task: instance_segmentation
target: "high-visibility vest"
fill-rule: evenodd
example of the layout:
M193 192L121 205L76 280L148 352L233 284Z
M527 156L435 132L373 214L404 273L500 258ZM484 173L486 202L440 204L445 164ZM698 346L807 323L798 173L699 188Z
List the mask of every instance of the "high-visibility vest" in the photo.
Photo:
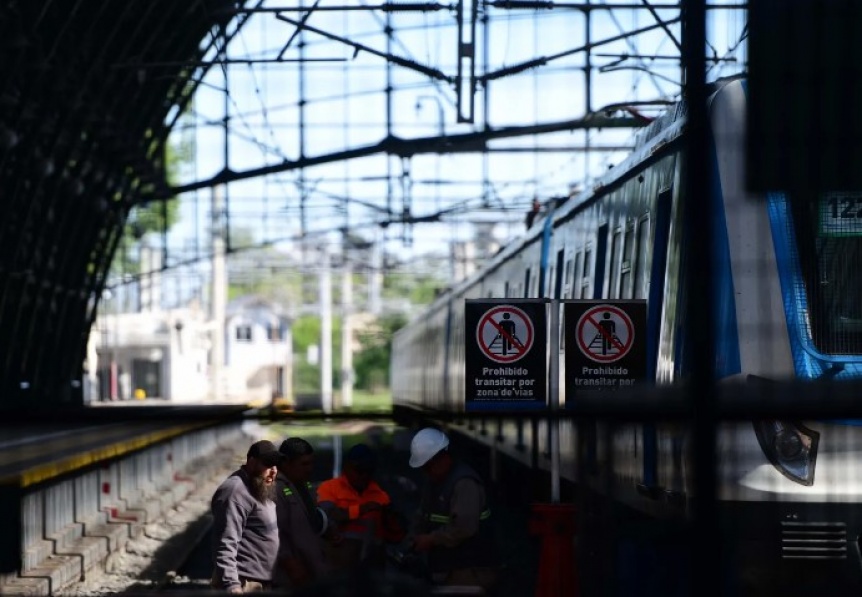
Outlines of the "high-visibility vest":
M457 569L477 567L489 567L498 565L498 554L491 524L492 514L487 505L480 514L477 532L457 546L450 548L435 546L429 551L428 564L430 572L446 572ZM456 484L463 479L472 479L481 485L484 485L477 473L466 464L456 461L447 478L438 485L429 485L426 489L426 493L421 514L424 521L424 531L431 532L448 524L451 520L450 506Z
M366 541L372 539L385 539L380 511L370 512L360 515L360 508L364 503L374 502L384 506L390 504L390 497L376 482L372 481L361 494L342 476L323 482L318 488L318 505L326 510L334 506L348 511L349 520L340 526L342 537Z

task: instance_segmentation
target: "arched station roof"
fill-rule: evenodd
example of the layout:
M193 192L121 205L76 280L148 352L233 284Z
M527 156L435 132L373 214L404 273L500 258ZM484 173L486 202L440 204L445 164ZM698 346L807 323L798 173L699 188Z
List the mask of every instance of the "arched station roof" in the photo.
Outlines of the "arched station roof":
M88 336L111 259L131 207L167 192L163 151L171 124L193 94L200 75L199 60L219 36L211 35L235 16L236 2L225 0L73 0L53 1L5 0L0 3L0 208L0 409L74 406L80 402L81 369Z

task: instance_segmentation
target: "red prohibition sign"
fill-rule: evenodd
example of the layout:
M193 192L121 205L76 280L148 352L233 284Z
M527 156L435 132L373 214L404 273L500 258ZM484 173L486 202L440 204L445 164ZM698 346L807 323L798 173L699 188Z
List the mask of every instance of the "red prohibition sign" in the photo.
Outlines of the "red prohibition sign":
M533 343L534 331L531 319L519 308L509 305L492 308L484 314L477 327L476 335L478 346L484 355L495 362L504 363L511 363L520 359L528 353ZM523 329L523 336L518 332ZM500 313L498 319L493 317Z
M591 308L581 315L576 326L576 332L579 348L587 358L600 363L608 363L616 361L624 357L629 352L633 345L635 333L633 323L626 312L612 305L600 305Z

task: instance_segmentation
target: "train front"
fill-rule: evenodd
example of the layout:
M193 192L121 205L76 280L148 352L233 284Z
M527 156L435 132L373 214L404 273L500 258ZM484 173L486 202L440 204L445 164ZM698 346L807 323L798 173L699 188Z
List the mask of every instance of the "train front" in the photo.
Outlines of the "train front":
M858 502L862 501L862 420L833 410L818 412L820 391L806 390L805 382L832 384L833 396L847 395L848 382L859 381L862 371L862 193L842 192L816 194L774 193L764 197L751 194L744 187L744 85L741 81L716 97L711 108L718 178L727 235L726 257L731 273L718 297L718 377L747 383L751 401L760 395L770 399L768 415L753 422L724 423L719 434L719 485L729 552L746 579L779 580L804 585L818 578L851 579L862 583L862 560L859 545L862 523ZM763 417L763 404L752 404ZM796 414L783 414L783 405Z

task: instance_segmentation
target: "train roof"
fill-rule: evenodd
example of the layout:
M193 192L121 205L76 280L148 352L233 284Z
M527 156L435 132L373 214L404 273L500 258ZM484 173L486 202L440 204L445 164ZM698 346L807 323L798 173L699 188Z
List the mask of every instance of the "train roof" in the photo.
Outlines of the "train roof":
M498 267L513 255L542 236L548 217L552 217L554 222L564 219L574 212L579 210L602 194L609 188L626 179L631 171L650 158L663 147L678 139L682 134L687 114L687 104L682 99L641 130L637 136L634 149L625 160L601 176L592 187L570 198L557 208L538 219L522 238L516 239L477 272L449 288L430 304L427 310L433 310L445 305L451 296L462 294L489 272ZM723 88L731 82L743 79L745 76L738 75L719 79L708 84L707 95L710 99Z

